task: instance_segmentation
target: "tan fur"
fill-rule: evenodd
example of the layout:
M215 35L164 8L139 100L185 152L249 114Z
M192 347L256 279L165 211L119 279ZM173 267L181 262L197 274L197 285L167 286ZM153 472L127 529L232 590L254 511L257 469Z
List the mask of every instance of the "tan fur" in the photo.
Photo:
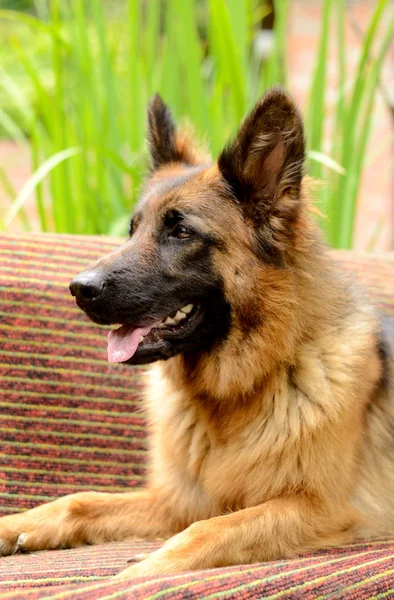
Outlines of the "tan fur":
M139 231L138 244L143 245L158 213L166 206L194 206L197 219L204 218L224 243L215 254L215 267L223 276L226 297L231 299L232 315L231 333L227 339L192 365L181 355L151 367L147 375L147 406L151 431L151 467L146 491L125 494L79 493L32 510L0 519L0 547L4 555L17 549L18 535L25 534L18 546L31 550L126 539L131 537L166 538L173 536L162 548L121 575L143 575L257 562L294 556L303 552L394 531L394 441L392 437L394 414L392 393L383 382L383 365L378 349L378 319L359 291L342 276L319 241L319 236L308 210L308 191L303 183L291 244L280 213L295 199L287 197L270 216L273 235L286 252L288 268L278 269L261 261L253 250L253 232L236 204L228 203L223 211L218 198L228 193L216 166L204 168L179 185L177 196L160 192L160 182L183 174L182 165L159 168L148 185L145 224ZM150 253L150 242L146 241L146 254ZM245 336L245 319L249 326Z

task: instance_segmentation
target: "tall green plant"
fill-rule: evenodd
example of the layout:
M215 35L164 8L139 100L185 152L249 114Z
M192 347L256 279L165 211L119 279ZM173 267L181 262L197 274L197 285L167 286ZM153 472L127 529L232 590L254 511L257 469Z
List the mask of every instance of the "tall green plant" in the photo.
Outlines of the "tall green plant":
M86 3L82 0L72 0L68 3L52 0L46 20L11 11L0 10L0 19L21 23L47 38L51 81L44 81L27 48L15 37L10 40L15 56L24 66L34 92L34 105L25 102L10 74L0 78L0 86L13 101L18 121L7 120L8 132L23 130L31 145L34 177L21 192L3 219L3 227L7 227L17 215L34 186L42 229L81 233L107 233L123 231L128 213L137 196L145 161L145 131L146 107L151 95L158 90L172 107L177 117L189 117L199 135L209 132L208 144L213 152L217 151L260 92L249 69L254 35L261 15L257 2L216 0L208 2L206 14L199 12L199 4L194 0L151 0L145 3L138 0L126 0L123 18L118 20L105 13L106 3L96 0ZM257 66L259 78L269 65L261 63ZM276 54L270 62L280 60Z
M10 71L0 70L0 88L12 105L12 113L0 109L0 127L20 143L30 144L34 174L14 200L0 222L4 229L16 218L21 217L28 228L29 222L23 210L27 198L34 192L42 230L82 233L123 233L130 210L137 196L145 166L145 112L150 96L158 90L171 106L177 118L189 118L198 134L204 137L214 156L261 93L272 85L286 82L288 0L275 0L276 16L272 52L267 60L260 59L252 47L262 19L269 8L258 0L148 0L124 0L120 17L106 11L114 4L100 0L53 1L49 3L37 2L37 17L9 10L0 10L0 22L18 23L19 31L32 31L46 41L45 69L31 56L30 49L17 34L10 37L10 46L29 83L30 98L15 82ZM357 194L368 135L368 121L383 61L393 30L393 22L385 26L384 38L376 48L377 27L382 24L388 0L379 0L364 42L356 78L349 86L343 66L346 47L343 0L324 0L321 40L315 74L312 84L307 120L312 175L327 181L322 193L322 201L329 215L328 237L334 245L351 246ZM335 14L338 18L338 47L339 89L335 126L328 155L323 153L328 47ZM13 191L4 173L0 173L0 183L13 197Z
M341 173L325 168L323 164L312 165L311 170L312 175L325 181L321 194L321 205L328 218L323 224L327 229L327 236L333 247L352 248L357 201L370 130L374 101L376 96L383 63L389 47L394 38L394 17L386 23L385 18L389 0L378 0L361 45L359 62L353 80L348 80L346 76L345 59L347 50L345 25L345 10L343 0L324 0L324 16L315 73L312 81L307 124L307 132L312 151L323 152L324 143L327 138L324 134L324 123L327 111L326 86L329 45L329 33L333 31L333 20L336 24L338 85L336 107L333 130L329 142L328 155L342 166Z

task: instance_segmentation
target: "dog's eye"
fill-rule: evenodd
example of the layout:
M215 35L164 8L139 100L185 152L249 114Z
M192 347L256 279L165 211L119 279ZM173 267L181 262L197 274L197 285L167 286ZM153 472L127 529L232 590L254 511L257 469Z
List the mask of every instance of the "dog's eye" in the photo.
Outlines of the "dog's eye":
M180 224L174 228L170 236L178 239L186 239L190 237L192 232L185 226Z

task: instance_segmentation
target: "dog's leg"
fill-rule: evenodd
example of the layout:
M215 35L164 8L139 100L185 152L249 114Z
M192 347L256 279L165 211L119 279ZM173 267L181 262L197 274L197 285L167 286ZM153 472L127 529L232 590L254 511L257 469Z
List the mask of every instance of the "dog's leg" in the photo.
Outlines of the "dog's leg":
M238 511L230 514L196 522L164 544L164 546L141 562L130 567L120 573L117 577L131 577L178 572L189 570L203 569L253 563L295 556L300 553L315 548L321 548L351 541L354 535L353 531L359 516L351 509L326 513L313 502L302 496L295 496L270 501L262 505Z
M134 536L149 539L160 537L168 537L180 530L171 514L168 503L160 494L148 490L128 493L113 493L83 492L63 497L25 512L0 518L0 555L12 554L19 550L30 551L67 547L72 547L83 544L95 544L110 541L120 541Z

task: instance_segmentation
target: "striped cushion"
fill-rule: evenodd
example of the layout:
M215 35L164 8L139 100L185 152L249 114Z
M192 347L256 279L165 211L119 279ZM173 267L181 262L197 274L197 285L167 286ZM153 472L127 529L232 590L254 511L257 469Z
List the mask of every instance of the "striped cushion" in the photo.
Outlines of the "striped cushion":
M0 447L0 515L28 508L60 495L87 489L118 491L141 485L145 472L146 442L145 424L140 402L144 369L109 365L106 360L106 329L92 325L76 306L67 289L70 279L92 261L119 244L117 239L46 234L17 236L4 234L0 236L0 399L2 443ZM120 570L134 553L155 548L155 544L111 544L97 547L0 558L0 598L34 597L101 598L107 597L164 598L182 597L259 598L305 597L310 598L365 598L394 596L394 540L380 540L367 545L355 544L349 547L322 552L296 560L186 574L172 577L147 578L138 582L113 582L105 578ZM336 252L336 256L343 266L369 285L371 295L384 312L394 314L394 257Z
M69 236L13 236L3 235L0 244L0 343L0 407L2 414L0 429L2 437L1 462L0 512L7 513L30 507L59 495L87 489L118 491L139 485L144 472L146 440L144 419L140 409L140 392L143 381L143 370L135 369L132 376L128 368L109 365L106 359L106 330L93 325L76 306L68 290L69 281L91 261L111 249L120 241L95 238L75 239Z
M122 582L111 579L111 575L119 571L134 552L154 550L154 544L140 543L137 547L127 543L110 544L64 551L41 552L34 555L23 555L3 558L0 574L0 596L2 600L21 598L44 598L68 600L118 599L129 598L136 599L164 600L205 598L210 600L219 599L235 599L246 600L294 598L328 600L336 598L361 600L394 597L394 540L382 540L363 545L357 544L320 552L297 559L267 563L185 573L171 576L146 577Z

